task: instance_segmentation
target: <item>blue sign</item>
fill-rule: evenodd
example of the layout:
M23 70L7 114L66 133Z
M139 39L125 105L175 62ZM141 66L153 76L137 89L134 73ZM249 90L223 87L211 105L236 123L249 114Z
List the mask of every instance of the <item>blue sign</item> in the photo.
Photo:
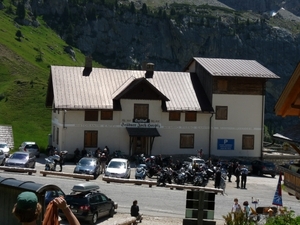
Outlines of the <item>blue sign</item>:
M217 148L219 150L234 150L234 139L218 139Z

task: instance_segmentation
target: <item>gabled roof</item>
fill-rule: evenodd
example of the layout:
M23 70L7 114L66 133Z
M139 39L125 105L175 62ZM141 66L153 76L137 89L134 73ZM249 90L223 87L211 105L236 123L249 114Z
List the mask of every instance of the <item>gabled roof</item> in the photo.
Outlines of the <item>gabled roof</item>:
M136 91L137 86L142 85L144 89L145 85L149 88L146 89L156 94L158 98L156 98L165 101L169 101L169 99L154 86L144 77L142 77L140 78L130 79L123 84L112 96L113 100L118 100L124 97L127 93L132 91ZM146 99L145 96L140 96L141 98Z
M194 60L198 63L213 76L239 77L260 78L270 79L279 78L278 76L256 61L254 60L231 59L215 58L206 58L194 57L192 61L188 64L190 65Z
M51 66L51 71L46 103L48 107L52 107L52 101L54 104L54 108L61 109L113 109L113 99L126 90L126 87L130 87L131 83L136 79L143 78L145 77L145 71L139 70L124 70L101 68L92 68L92 70L87 77L83 75L84 67ZM199 99L200 98L208 99L204 93L200 96L196 93L193 84L192 77L197 75L186 72L176 72L154 71L154 74L152 78L144 78L163 96L170 101L165 102L167 110L190 111L204 111L200 103L201 102L206 102L208 101Z
M297 66L285 87L282 93L275 106L275 112L277 116L283 116L281 117L290 116L300 116L300 61Z

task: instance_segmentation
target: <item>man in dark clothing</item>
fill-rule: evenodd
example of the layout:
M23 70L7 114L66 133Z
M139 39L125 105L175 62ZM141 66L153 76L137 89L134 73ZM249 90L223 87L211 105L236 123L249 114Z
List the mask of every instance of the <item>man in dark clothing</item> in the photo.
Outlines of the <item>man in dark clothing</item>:
M217 165L215 176L215 188L220 188L221 178L221 169L220 165Z
M239 164L238 164L235 170L236 181L237 185L236 188L240 188L239 183L240 185L240 181L241 169Z
M228 174L228 182L231 182L231 178L233 173L233 163L232 162L230 163L229 164L227 168Z
M136 204L138 203L136 199L135 201L134 199L133 204L131 207L131 216L136 217L137 222L139 219L140 223L142 220L142 216L143 215L139 214L139 206Z
M248 170L245 165L244 165L242 169L241 170L241 187L242 189L246 189L246 184L247 180Z

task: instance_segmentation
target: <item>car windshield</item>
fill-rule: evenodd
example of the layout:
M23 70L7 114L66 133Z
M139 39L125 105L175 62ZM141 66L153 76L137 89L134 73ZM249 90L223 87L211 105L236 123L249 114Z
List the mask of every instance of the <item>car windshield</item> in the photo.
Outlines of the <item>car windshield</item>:
M205 161L201 159L197 160L199 159L195 159L194 162L197 164L204 164L205 162Z
M13 154L11 157L11 159L18 159L23 160L24 159L28 159L28 155L24 154Z
M265 166L272 167L274 167L274 164L270 162L265 162L265 164L264 162Z
M119 169L123 168L126 168L126 163L125 162L114 161L110 162L110 163L108 167L111 168L121 168Z
M81 159L78 164L78 165L83 166L94 166L96 163L96 161L91 159Z
M31 145L26 145L26 148L38 149L38 146L35 144Z
M0 148L6 148L7 146L7 144L0 144Z

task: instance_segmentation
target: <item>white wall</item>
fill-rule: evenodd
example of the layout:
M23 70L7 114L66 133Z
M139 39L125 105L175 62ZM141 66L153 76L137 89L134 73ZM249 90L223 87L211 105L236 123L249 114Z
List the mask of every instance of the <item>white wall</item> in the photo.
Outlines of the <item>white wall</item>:
M215 120L215 116L213 117L212 130L212 154L221 156L222 155L233 156L256 157L260 157L262 138L262 128L264 108L264 96L235 95L214 94L213 99L213 106L215 110L217 106L228 106L228 120ZM234 150L217 150L217 139L234 139L235 144L234 146ZM242 135L255 135L254 144L254 150L242 150Z
M159 137L155 137L152 152L153 155L162 154L170 155L183 154L189 154L196 155L196 150L202 148L205 155L207 150L208 152L209 122L210 114L197 113L197 122L185 122L185 115L182 111L180 121L169 121L169 113L165 112L162 112L160 101L148 100L121 100L122 111L114 111L113 116L113 120L108 120L104 121L100 120L100 111L99 114L99 121L84 121L84 111L74 110L67 110L65 114L65 124L63 124L63 112L60 110L60 114L54 113L52 115L52 125L60 128L59 149L68 150L71 155L76 148L82 149L84 145L84 130L98 130L98 147L103 148L106 144L110 149L111 151L120 150L128 154L129 152L129 136L125 127L121 123L132 122L134 114L133 111L135 103L142 104L149 104L149 115L150 123L154 123L158 125L157 129L161 136ZM180 149L180 133L193 133L195 138L194 143L194 148L190 149Z

